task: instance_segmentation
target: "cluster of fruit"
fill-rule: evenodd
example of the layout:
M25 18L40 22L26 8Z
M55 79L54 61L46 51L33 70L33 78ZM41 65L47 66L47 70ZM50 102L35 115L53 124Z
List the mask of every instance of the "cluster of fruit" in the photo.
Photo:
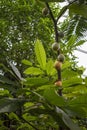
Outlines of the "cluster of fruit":
M59 54L56 61L55 61L54 65L55 69L59 72L60 71L62 67L62 63L64 62L65 58L66 57L62 54ZM60 44L56 42L52 44L52 48L55 52L56 51L60 50ZM42 12L43 16L47 16L49 14L49 10L46 6L45 8L43 8ZM55 82L55 85L59 87L62 87L62 82L63 81L59 80ZM58 32L58 35L59 39L63 38L64 36L63 32Z
M65 59L65 56L63 54L59 54L56 61L55 60L54 66L55 68L58 72L58 74L60 70L61 72L62 65ZM60 48L58 43L54 43L53 45L52 43L52 48L53 50L58 51ZM55 82L55 85L59 87L62 87L62 82L63 81L59 80Z

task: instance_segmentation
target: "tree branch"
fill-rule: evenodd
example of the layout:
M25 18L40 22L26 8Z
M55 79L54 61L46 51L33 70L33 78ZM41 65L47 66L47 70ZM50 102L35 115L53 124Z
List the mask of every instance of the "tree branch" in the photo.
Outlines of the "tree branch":
M49 11L49 13L51 17L54 24L55 24L56 21L54 17L50 7L48 3L46 1L46 5Z
M77 1L78 0L75 0L71 2L67 5L62 8L56 20L57 23L58 21L61 17L66 11L70 5Z
M49 13L54 24L54 28L55 36L55 42L56 42L60 41L58 39L58 32L57 27L57 23L52 12L48 3L46 3L46 5L49 11Z

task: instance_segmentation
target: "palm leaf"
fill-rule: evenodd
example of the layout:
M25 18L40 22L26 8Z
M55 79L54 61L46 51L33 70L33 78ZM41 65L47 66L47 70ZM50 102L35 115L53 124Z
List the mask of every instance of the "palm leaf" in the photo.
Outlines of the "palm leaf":
M75 15L69 22L69 24L66 31L67 39L68 39L73 35L71 34L76 35L77 35L78 39L83 40L81 39L85 39L86 34L87 30L87 19L84 18L80 16Z

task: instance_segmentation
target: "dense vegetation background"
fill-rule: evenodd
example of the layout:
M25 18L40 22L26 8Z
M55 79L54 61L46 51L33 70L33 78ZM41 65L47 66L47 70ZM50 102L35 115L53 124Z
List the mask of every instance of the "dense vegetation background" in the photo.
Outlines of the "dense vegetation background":
M87 91L87 78L83 77L84 67L78 67L76 61L76 57L73 52L74 50L78 49L78 47L86 42L85 38L87 31L87 0L25 0L1 0L0 3L0 129L3 130L66 130L87 130L87 97L86 99ZM65 56L65 60L63 64L61 69L57 70L54 68L54 64L57 58L61 53ZM60 49L58 53L52 49L52 45L56 42L60 45ZM44 7L48 9L47 15L43 13ZM58 34L63 31L64 36L62 39ZM60 3L64 3L64 7L61 9ZM59 21L61 17L65 18L63 22ZM59 79L60 77L60 84L55 84ZM65 14L66 10L68 12Z

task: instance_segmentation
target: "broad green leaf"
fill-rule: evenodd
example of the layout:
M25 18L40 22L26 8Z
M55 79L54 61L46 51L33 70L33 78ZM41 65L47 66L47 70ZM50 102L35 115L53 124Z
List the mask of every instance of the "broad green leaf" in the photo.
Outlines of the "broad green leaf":
M78 73L74 71L73 71L70 69L67 68L62 71L62 76L64 79L68 79L78 76Z
M43 85L39 87L38 86L37 90L45 90L51 88L49 87L54 87L54 85Z
M7 98L2 98L4 99L0 99L0 113L7 112L13 112L17 110L19 108L20 104L22 105L25 101L21 99L17 99Z
M56 74L56 69L53 67L54 63L51 59L47 62L46 66L46 70L48 75L52 75Z
M56 90L55 89L50 87L50 88L45 90L44 93L44 98L48 100L46 101L50 101L48 102L51 103L53 105L60 106L64 106L65 105L65 101L64 98L58 95Z
M22 59L22 63L26 65L32 66L32 63L29 61L24 59L23 61Z
M84 108L85 106L87 109L87 94L83 94L85 95L81 95L78 97L76 97L69 102L70 107L71 106L82 107Z
M38 63L39 63L41 68L44 70L46 66L46 54L43 46L40 40L37 40L35 44L35 51L36 57L38 61Z
M63 86L66 87L71 87L72 86L73 87L77 85L82 84L83 81L82 78L80 78L76 76L75 76L71 78L70 78L67 80L63 81Z
M74 97L71 95L77 95L78 96L83 94L87 94L87 89L85 85L86 84L80 84L82 85L77 85L73 87L68 87L63 89L63 93L68 94L70 94L71 97Z
M35 86L39 86L44 85L49 83L49 79L44 77L45 78L38 77L35 77L31 78L26 78L24 84L26 85Z
M66 125L66 126L70 128L70 130L81 130L79 126L75 123L74 123L72 119L71 121L71 118L67 115L69 114L67 114L61 109L57 107L56 106L56 110L58 114L59 114L63 121Z
M30 67L28 68L23 72L28 75L30 74L31 75L37 75L44 74L44 72L39 68L34 67Z
M86 14L87 10L87 5L83 4L74 3L69 6L70 15L75 14L83 16L85 18L87 18L87 12Z

